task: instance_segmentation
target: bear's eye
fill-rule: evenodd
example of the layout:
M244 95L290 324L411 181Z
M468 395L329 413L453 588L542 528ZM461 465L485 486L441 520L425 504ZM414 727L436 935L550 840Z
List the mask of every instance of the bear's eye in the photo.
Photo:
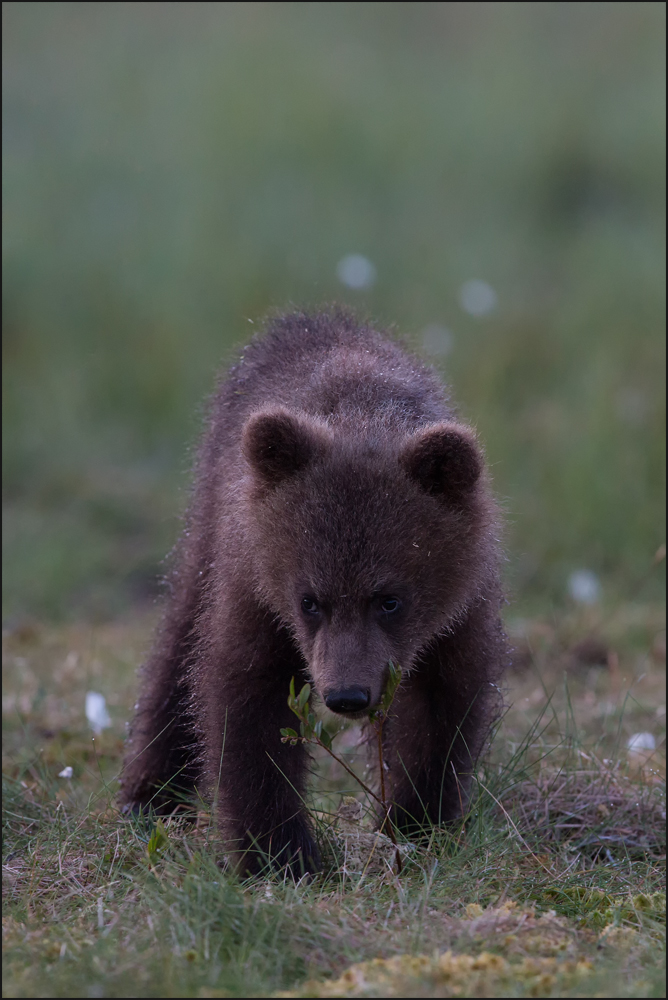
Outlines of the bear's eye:
M318 614L320 610L320 607L317 601L310 597L306 596L302 598L301 606L302 610L305 614L312 615Z
M400 605L400 601L396 598L392 597L388 597L382 601L380 606L383 613L388 614L393 614L399 609Z

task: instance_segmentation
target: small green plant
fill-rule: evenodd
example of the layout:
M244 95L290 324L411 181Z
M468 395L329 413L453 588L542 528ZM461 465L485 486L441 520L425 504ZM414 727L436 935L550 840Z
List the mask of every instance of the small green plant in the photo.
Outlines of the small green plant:
M383 727L401 680L402 669L390 660L387 682L379 705L368 712L368 718L376 734L377 742L380 779L380 796L370 788L362 780L332 748L333 738L324 727L322 720L318 720L310 707L311 686L306 682L297 696L295 692L294 676L291 680L288 701L288 706L299 720L299 733L290 727L281 728L282 741L295 745L299 742L319 745L348 772L366 793L379 804L383 818L380 827L381 833L386 825L391 840L395 847L395 855L398 875L402 870L402 862L393 825L389 817L391 805L387 799L382 738Z
M162 820L158 820L148 842L147 851L150 864L154 865L159 859L167 846L169 842L169 836Z

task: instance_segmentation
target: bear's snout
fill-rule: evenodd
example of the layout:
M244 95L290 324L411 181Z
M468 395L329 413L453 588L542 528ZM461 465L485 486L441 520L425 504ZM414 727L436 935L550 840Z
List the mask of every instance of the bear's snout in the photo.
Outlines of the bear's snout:
M352 687L328 692L324 698L327 708L334 712L341 714L358 713L363 711L369 707L371 698L370 692L370 688Z

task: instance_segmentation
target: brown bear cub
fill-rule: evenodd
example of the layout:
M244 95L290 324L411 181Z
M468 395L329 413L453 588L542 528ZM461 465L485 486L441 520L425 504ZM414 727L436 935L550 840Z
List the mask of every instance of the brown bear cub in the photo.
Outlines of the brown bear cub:
M407 833L458 818L466 807L471 773L499 704L497 686L507 653L500 618L498 515L474 431L457 421L436 374L387 335L357 321L346 311L281 316L248 346L215 395L199 457L193 500L177 555L163 622L145 668L122 779L122 800L127 810L171 810L184 792L199 790L215 801L225 844L242 872L258 872L269 859L298 873L317 870L320 859L302 800L310 762L305 747L282 744L280 728L295 725L287 701L292 676L298 689L308 679L327 708L345 717L361 719L381 700L390 660L402 667L402 680L383 731L394 822Z

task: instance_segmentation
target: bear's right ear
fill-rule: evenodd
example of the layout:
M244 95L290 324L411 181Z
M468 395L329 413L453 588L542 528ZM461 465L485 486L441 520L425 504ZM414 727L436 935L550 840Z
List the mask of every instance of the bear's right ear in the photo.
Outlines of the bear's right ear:
M474 488L483 470L483 457L473 431L466 426L452 422L428 426L410 437L404 445L400 454L400 462L405 470L427 493L460 503Z
M265 486L273 487L306 466L326 449L328 435L324 428L301 419L285 409L257 412L249 418L242 431L242 450L253 469Z

